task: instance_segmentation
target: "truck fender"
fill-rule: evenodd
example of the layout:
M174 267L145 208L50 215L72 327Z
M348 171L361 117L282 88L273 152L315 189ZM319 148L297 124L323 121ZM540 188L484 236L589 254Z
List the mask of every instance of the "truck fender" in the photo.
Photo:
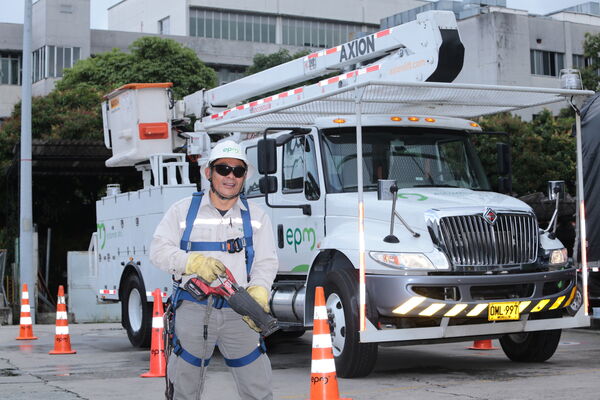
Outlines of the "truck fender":
M125 265L125 266L120 278L119 287L118 298L119 296L119 301L123 301L123 293L122 291L123 285L127 277L131 274L137 274L144 288L144 294L146 289L142 274L139 265L131 261Z
M326 281L327 274L331 271L338 269L347 269L352 270L356 269L348 257L342 251L335 249L326 249L321 251L312 264L306 280L306 291L304 307L304 326L309 327L313 325L315 288L318 286L324 286Z

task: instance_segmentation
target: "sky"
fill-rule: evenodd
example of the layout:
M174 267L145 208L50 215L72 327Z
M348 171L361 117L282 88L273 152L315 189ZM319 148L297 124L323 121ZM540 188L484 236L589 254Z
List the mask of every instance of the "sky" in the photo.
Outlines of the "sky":
M507 0L507 7L519 9L525 9L534 14L546 14L550 12L569 7L573 5L580 4L589 1L598 1L596 0ZM24 11L24 0L0 0L0 22L22 23ZM121 0L91 0L91 22L90 24L92 29L107 29L107 9Z

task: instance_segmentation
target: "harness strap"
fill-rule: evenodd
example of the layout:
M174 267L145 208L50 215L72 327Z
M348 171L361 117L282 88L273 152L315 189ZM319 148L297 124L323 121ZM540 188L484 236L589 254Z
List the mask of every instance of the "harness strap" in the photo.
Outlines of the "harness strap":
M239 196L245 208L240 210L243 224L243 238L232 239L220 242L196 242L190 241L190 237L194 224L204 193L205 192L197 192L193 194L191 203L186 216L186 226L180 242L180 248L186 252L195 251L219 251L233 253L238 252L244 249L246 253L246 265L248 282L250 278L250 273L255 253L253 245L253 234L248 202L244 194Z
M176 355L180 357L188 363L197 367L206 366L209 364L211 358L205 359L204 360L200 358L195 356L187 351L181 346L180 342L175 334L173 336L174 346L173 351Z
M250 272L252 265L254 257L253 238L253 232L251 223L251 219L249 211L249 205L245 196L246 195L241 195L240 198L246 210L241 209L241 214L242 218L246 253L246 261L248 281L250 280Z
M179 293L178 300L184 300L191 301L196 303L206 305L208 300L199 300L194 297L189 293L183 289L178 289ZM229 303L223 298L219 296L214 298L213 305L214 309L220 309L224 307L230 308Z
M227 366L232 367L242 367L247 365L253 362L260 357L261 354L266 353L266 347L262 338L261 338L258 346L250 353L240 358L234 359L229 359L224 357L225 362Z

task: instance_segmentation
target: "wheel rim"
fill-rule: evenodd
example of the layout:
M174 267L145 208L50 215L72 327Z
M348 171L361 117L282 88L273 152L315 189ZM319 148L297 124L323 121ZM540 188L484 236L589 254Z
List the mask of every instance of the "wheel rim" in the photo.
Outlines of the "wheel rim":
M513 342L518 344L522 344L526 342L527 339L529 334L527 333L517 333L513 334L510 334L508 335Z
M346 328L343 304L340 298L336 293L332 293L327 297L326 305L331 334L333 355L336 357L342 353L344 348L346 336Z
M128 302L128 317L130 326L133 332L137 332L141 329L142 323L143 314L142 307L142 301L140 292L135 288L130 291Z

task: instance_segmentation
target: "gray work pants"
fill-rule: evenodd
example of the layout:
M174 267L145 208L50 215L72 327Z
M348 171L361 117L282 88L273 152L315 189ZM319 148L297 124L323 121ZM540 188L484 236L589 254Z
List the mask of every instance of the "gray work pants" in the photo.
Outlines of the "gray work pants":
M228 359L237 359L245 356L255 350L259 342L259 334L253 330L243 321L241 316L229 308L216 309L212 308L209 319L207 340L205 347L203 335L207 306L184 300L176 310L175 333L183 348L198 358L208 359L213 353L216 343L222 355ZM249 364L241 367L229 367L234 379L241 399L272 400L272 374L270 361L266 354L261 354L256 360ZM174 386L174 400L197 399L197 392L202 389L200 385L201 367L197 367L173 354L169 357L167 372L169 379Z

